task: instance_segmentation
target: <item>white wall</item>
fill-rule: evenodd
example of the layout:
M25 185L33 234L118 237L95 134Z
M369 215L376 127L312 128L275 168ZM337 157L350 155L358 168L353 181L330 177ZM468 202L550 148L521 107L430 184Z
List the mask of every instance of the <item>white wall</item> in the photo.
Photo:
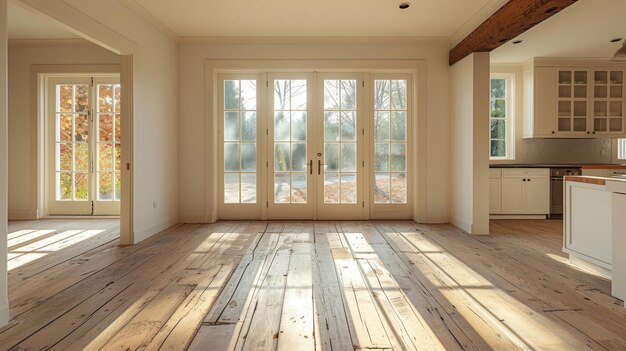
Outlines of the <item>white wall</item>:
M263 45L211 43L181 44L179 60L180 89L179 162L179 207L182 221L199 222L210 220L205 216L209 200L205 196L208 179L205 173L205 149L206 141L210 134L205 119L204 65L206 59L307 59L312 60L337 59L421 59L426 61L426 161L425 179L426 185L426 207L420 217L424 222L447 222L449 218L449 165L447 161L449 156L449 78L448 57L449 43L444 39L431 39L422 43L408 44L335 44L313 43L300 45L292 44L279 45L271 44Z
M451 222L456 226L471 234L489 234L488 177L489 109L489 53L475 53L460 61L451 67L451 168Z
M34 131L37 127L30 118L33 108L31 99L37 92L37 87L32 87L31 66L37 64L55 64L72 65L95 64L119 64L119 55L84 40L66 40L34 41L10 41L8 55L9 102L8 111L9 145L8 205L9 219L37 219L37 193L36 163L32 159Z
M176 42L118 0L101 1L97 0L20 0L24 3L64 24L71 30L121 54L133 56L133 162L131 166L133 170L133 224L134 242L140 241L177 222L178 146L177 118L178 110L178 47Z
M0 327L5 325L8 321L9 315L8 305L7 276L7 242L8 238L7 227L7 162L8 158L7 151L8 144L7 125L7 22L7 0L0 0Z

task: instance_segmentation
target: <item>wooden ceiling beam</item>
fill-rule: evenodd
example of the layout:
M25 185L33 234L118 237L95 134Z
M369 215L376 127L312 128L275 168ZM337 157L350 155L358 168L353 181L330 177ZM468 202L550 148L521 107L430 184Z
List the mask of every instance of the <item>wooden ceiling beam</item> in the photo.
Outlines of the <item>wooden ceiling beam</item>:
M474 52L488 52L495 49L576 2L578 0L510 0L491 16L480 25L449 52L449 65L451 66L465 57Z

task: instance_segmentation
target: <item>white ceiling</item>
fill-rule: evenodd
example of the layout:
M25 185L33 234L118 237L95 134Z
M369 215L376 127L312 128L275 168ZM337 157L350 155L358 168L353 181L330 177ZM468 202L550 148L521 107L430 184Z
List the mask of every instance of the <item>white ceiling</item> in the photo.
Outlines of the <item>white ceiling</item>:
M12 1L8 1L8 21L7 26L9 39L56 39L77 38L77 36L64 28L46 16L42 15Z
M221 0L125 0L135 2L179 36L446 36L450 36L484 6L495 0L409 0L412 6L406 10L401 10L397 7L402 0Z
M595 58L610 58L622 43L611 43L610 39L622 37L626 39L626 0L580 0L561 12L524 33L515 39L523 39L523 43L515 45L510 42L493 51L491 55L491 61L495 63L513 63L522 62L534 57L572 57Z

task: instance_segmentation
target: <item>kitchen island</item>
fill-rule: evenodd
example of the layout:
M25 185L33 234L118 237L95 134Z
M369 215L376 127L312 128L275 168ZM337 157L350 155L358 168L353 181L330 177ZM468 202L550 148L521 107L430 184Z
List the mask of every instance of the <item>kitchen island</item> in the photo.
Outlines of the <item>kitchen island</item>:
M565 180L565 191L564 244L563 251L569 254L571 263L602 275L612 280L612 295L626 301L626 256L624 252L626 248L626 179L586 176L567 176Z

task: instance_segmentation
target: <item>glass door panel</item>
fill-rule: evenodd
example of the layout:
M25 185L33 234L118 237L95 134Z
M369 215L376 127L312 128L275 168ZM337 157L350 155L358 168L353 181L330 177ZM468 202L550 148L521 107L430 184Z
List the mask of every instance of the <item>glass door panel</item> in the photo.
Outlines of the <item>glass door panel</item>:
M411 160L410 155L412 135L411 115L412 105L411 74L372 74L370 93L373 98L370 102L370 107L372 111L372 118L369 123L371 129L370 154L373 166L368 169L372 190L369 196L371 218L383 219L407 219L412 217L411 198Z
M406 176L407 168L407 80L374 80L374 170L375 174L374 199L374 204L397 203L407 203L407 198Z
M220 80L219 110L220 148L219 164L221 169L219 182L220 204L220 218L231 219L259 218L261 214L260 209L260 203L261 193L259 171L261 157L258 152L259 128L259 120L258 115L261 108L258 85L260 78L258 74L247 75L225 74Z
M363 167L362 137L364 133L359 133L363 128L361 115L362 107L362 86L363 78L361 74L320 74L318 89L322 107L318 121L318 146L319 150L317 162L318 172L318 190L317 217L321 219L326 218L362 218L364 211L364 200L362 195Z
M89 79L73 79L69 81L59 81L51 84L49 90L53 101L49 106L53 116L52 137L52 172L51 183L52 191L50 204L51 210L60 214L90 214L91 210L89 182L89 145L90 129L88 111L90 96L90 90Z
M121 188L121 88L119 82L114 79L98 78L94 80L95 98L95 113L94 118L97 140L94 146L95 160L95 181L96 187L94 197L94 214L119 214Z
M224 203L238 203L255 204L257 200L257 173L256 116L257 112L256 99L256 80L224 80L224 93L225 91L223 122L224 126Z
M309 143L314 135L310 117L312 108L311 97L312 92L310 88L311 77L306 74L278 74L269 76L269 86L271 90L268 92L272 109L270 120L268 124L268 135L272 138L268 146L269 162L268 166L270 182L269 187L268 214L269 218L289 218L312 219L314 215L313 208L315 197L311 196L312 182L312 151Z

